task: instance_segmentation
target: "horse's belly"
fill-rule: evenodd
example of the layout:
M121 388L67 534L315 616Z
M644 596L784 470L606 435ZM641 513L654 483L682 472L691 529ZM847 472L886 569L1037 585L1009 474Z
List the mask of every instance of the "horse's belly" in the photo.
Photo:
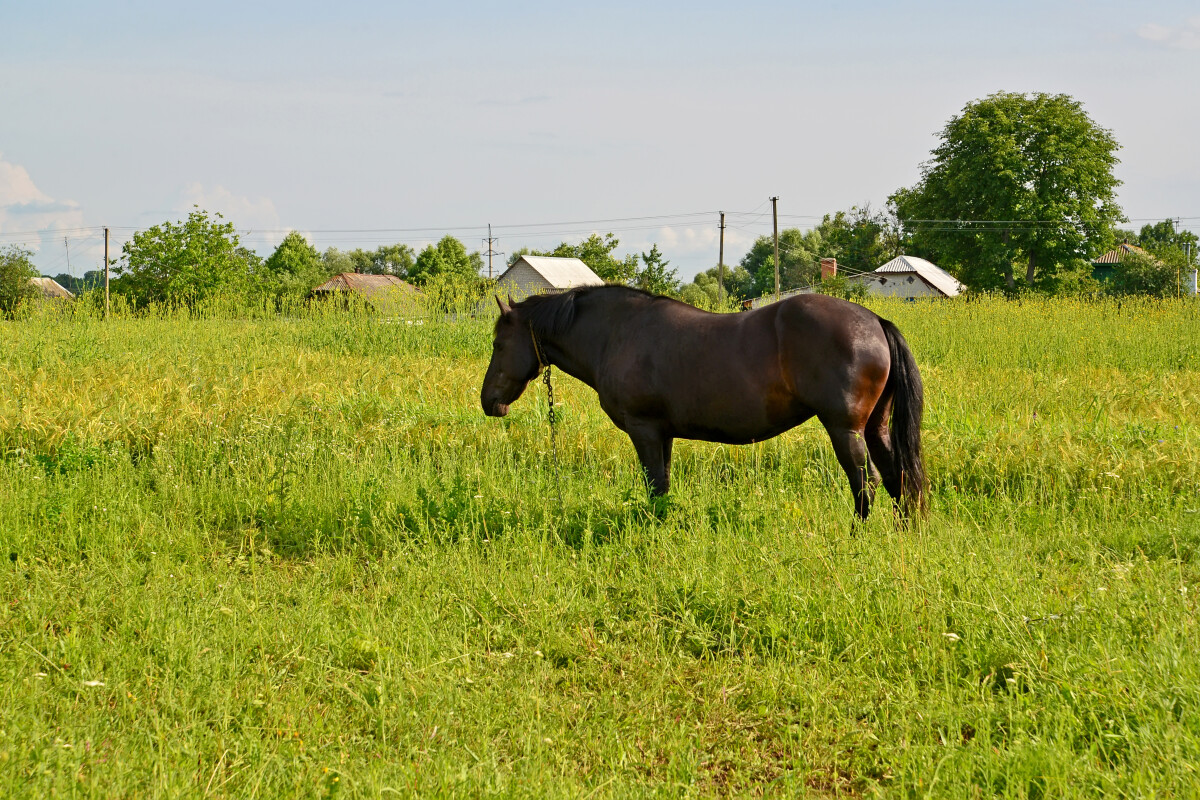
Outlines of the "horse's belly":
M809 412L771 423L758 425L701 423L697 422L672 425L674 436L678 438L715 442L734 445L743 445L766 440L779 435L811 418L813 414Z
M780 386L768 386L751 393L734 391L732 386L726 386L725 391L701 392L671 404L669 419L677 437L733 444L746 444L771 438L784 432L812 417L814 412L799 402L793 393Z

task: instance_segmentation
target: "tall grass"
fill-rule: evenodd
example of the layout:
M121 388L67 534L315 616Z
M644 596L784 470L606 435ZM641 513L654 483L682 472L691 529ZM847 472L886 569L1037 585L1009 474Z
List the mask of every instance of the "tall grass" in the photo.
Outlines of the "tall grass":
M1060 796L1104 793L1192 795L1200 785L1200 672L1193 657L1200 513L1200 311L1195 303L983 302L873 305L903 330L920 362L927 393L926 454L933 485L933 518L921 531L898 531L884 506L850 539L851 497L822 430L811 424L753 448L679 442L670 504L647 505L630 443L603 415L590 389L559 375L562 508L556 502L544 395L534 385L503 421L483 417L477 396L490 345L490 319L436 312L387 320L353 309L221 305L97 316L85 307L36 312L0 326L0 578L0 793L14 796L171 794L380 796L384 793L549 796L828 794Z

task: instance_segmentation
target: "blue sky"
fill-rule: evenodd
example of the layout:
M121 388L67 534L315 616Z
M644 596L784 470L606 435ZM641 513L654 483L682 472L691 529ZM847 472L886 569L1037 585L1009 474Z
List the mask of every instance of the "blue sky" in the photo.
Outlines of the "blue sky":
M80 273L101 261L94 226L111 225L118 242L136 228L183 216L193 203L225 214L264 253L290 228L306 232L318 246L365 247L402 239L417 247L449 230L474 248L493 222L503 251L613 230L629 252L657 242L684 278L716 263L716 210L748 212L727 233L727 261L736 261L756 235L770 231L765 199L778 194L783 224L805 227L822 214L868 202L879 207L896 188L914 183L944 122L971 100L1000 90L1070 93L1121 142L1121 206L1133 221L1178 216L1200 229L1200 160L1193 142L1200 127L1200 4L1053 0L988 5L944 2L744 3L612 3L577 7L560 3L115 3L15 2L0 4L0 241L36 247L42 271Z

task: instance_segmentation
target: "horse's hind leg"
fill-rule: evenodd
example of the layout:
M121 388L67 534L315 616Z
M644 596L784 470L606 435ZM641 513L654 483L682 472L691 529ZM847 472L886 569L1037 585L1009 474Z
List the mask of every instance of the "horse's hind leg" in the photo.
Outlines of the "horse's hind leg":
M891 410L891 398L886 398L878 402L869 419L865 433L871 461L881 474L883 486L898 505L901 498L901 477L895 466L895 456L891 441L889 422Z
M860 519L865 520L869 513L879 479L879 475L868 456L868 449L863 430L843 427L837 427L826 424L826 428L831 440L836 455L848 479L854 500L856 513Z

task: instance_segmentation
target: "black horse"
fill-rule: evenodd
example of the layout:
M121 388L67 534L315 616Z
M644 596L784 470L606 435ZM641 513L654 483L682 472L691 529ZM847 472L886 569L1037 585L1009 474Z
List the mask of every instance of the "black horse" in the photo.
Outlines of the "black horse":
M490 416L503 416L544 366L553 365L597 390L602 409L632 440L654 496L668 492L672 444L675 437L743 445L771 438L815 416L826 428L839 461L849 480L859 518L867 518L879 478L905 514L925 510L926 483L921 454L922 385L917 366L898 328L862 306L820 294L799 295L743 314L712 314L671 299L619 286L600 286L531 297L519 303L501 301L491 360L481 390L482 409Z

